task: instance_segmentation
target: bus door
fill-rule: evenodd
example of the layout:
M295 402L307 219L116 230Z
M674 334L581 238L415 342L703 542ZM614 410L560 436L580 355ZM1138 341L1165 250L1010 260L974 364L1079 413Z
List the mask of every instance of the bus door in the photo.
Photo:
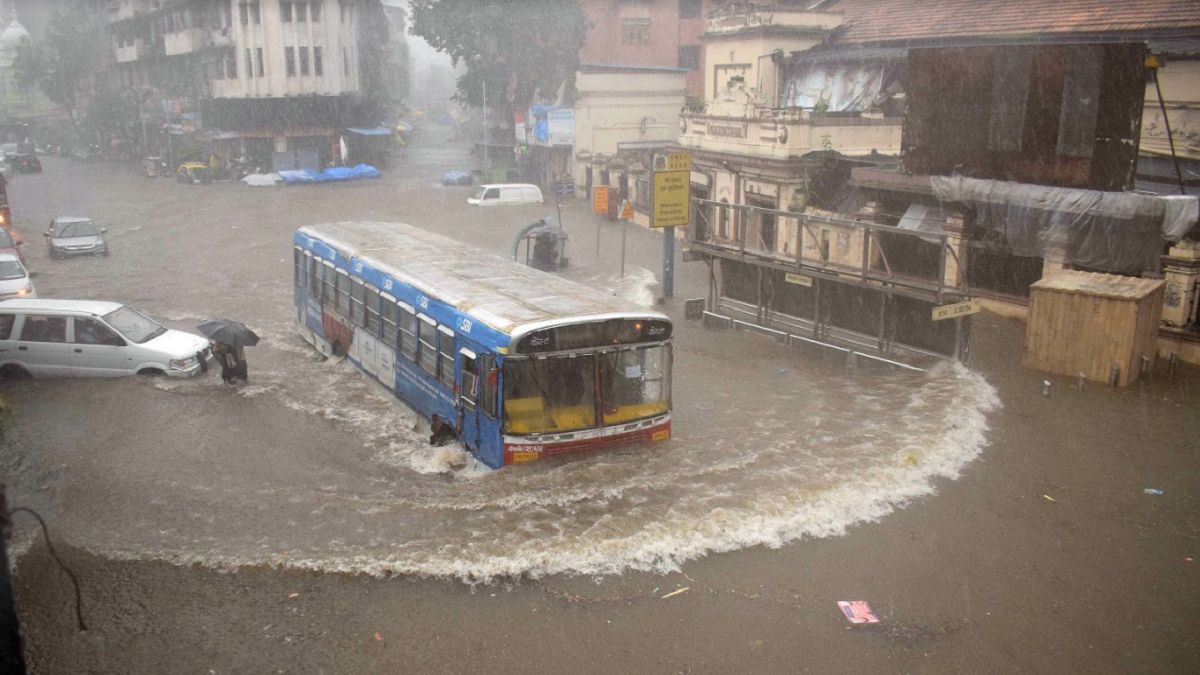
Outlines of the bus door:
M470 450L478 450L480 435L479 404L480 379L479 372L479 359L476 353L469 349L464 348L459 350L461 363L457 402L457 430L460 441Z

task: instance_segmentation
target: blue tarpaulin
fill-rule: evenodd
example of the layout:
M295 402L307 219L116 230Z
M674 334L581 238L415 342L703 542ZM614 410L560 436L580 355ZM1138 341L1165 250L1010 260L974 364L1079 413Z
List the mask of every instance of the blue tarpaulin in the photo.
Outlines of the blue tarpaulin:
M279 172L280 176L287 185L355 180L371 178L379 178L382 174L375 168L365 164L361 164L354 167L331 167L319 173L311 170L283 171Z
M346 128L346 131L360 135L371 136L391 136L391 131L386 127L379 126L371 128Z

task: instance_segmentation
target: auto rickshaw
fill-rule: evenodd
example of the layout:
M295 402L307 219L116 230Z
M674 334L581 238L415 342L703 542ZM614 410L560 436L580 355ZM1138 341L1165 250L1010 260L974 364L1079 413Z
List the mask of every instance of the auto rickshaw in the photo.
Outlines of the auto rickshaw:
M176 173L177 182L188 184L206 184L212 182L212 174L208 165L199 163L187 163L180 165Z

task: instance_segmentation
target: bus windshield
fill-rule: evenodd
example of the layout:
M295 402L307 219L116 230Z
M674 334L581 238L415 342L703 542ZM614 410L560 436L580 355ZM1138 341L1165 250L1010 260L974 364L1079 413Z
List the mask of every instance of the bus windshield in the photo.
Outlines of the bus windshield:
M657 346L587 355L507 360L504 367L504 430L514 434L566 432L598 427L597 414L602 415L604 425L618 424L666 413L670 408L669 345Z

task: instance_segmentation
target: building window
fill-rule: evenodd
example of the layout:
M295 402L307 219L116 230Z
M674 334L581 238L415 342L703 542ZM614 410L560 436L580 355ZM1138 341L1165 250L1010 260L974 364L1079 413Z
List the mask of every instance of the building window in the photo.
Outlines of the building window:
M347 23L353 20L353 6L346 0L339 0L339 4L341 16L341 23Z
M310 18L312 22L321 22L322 1L317 0L311 3Z
M344 75L347 76L349 75L349 62L348 49L345 47L343 47L343 55Z
M230 49L226 55L227 79L238 79L238 74L236 49Z
M249 25L249 6L246 2L242 2L239 6L240 21L241 25Z
M301 22L307 22L307 14L308 4L305 2L294 2L295 9L296 21Z
M301 46L299 50L300 72L301 76L309 76L309 58L308 47Z
M265 73L264 64L264 56L262 47L258 47L256 50L257 77L263 77Z
M646 18L624 18L621 23L622 35L622 44L629 46L644 46L650 44L650 19Z
M700 70L700 45L685 45L678 48L678 67L690 70Z
M217 80L223 80L225 76L224 75L224 69L222 61L218 61L209 65L212 67L213 73L213 77Z
M679 18L684 19L696 19L701 18L703 0L680 0Z
M252 55L250 48L245 48L245 55L246 73L248 78L254 77L254 73Z
M313 48L313 68L315 76L323 76L323 70L322 47L317 46Z
M290 77L295 76L296 72L295 67L294 55L295 49L292 47L285 47L286 76Z
M291 22L293 13L292 6L292 2L286 1L281 3L280 7L281 17L283 22Z
M254 2L249 5L249 9L252 22L257 25L261 23L261 11L258 2Z

